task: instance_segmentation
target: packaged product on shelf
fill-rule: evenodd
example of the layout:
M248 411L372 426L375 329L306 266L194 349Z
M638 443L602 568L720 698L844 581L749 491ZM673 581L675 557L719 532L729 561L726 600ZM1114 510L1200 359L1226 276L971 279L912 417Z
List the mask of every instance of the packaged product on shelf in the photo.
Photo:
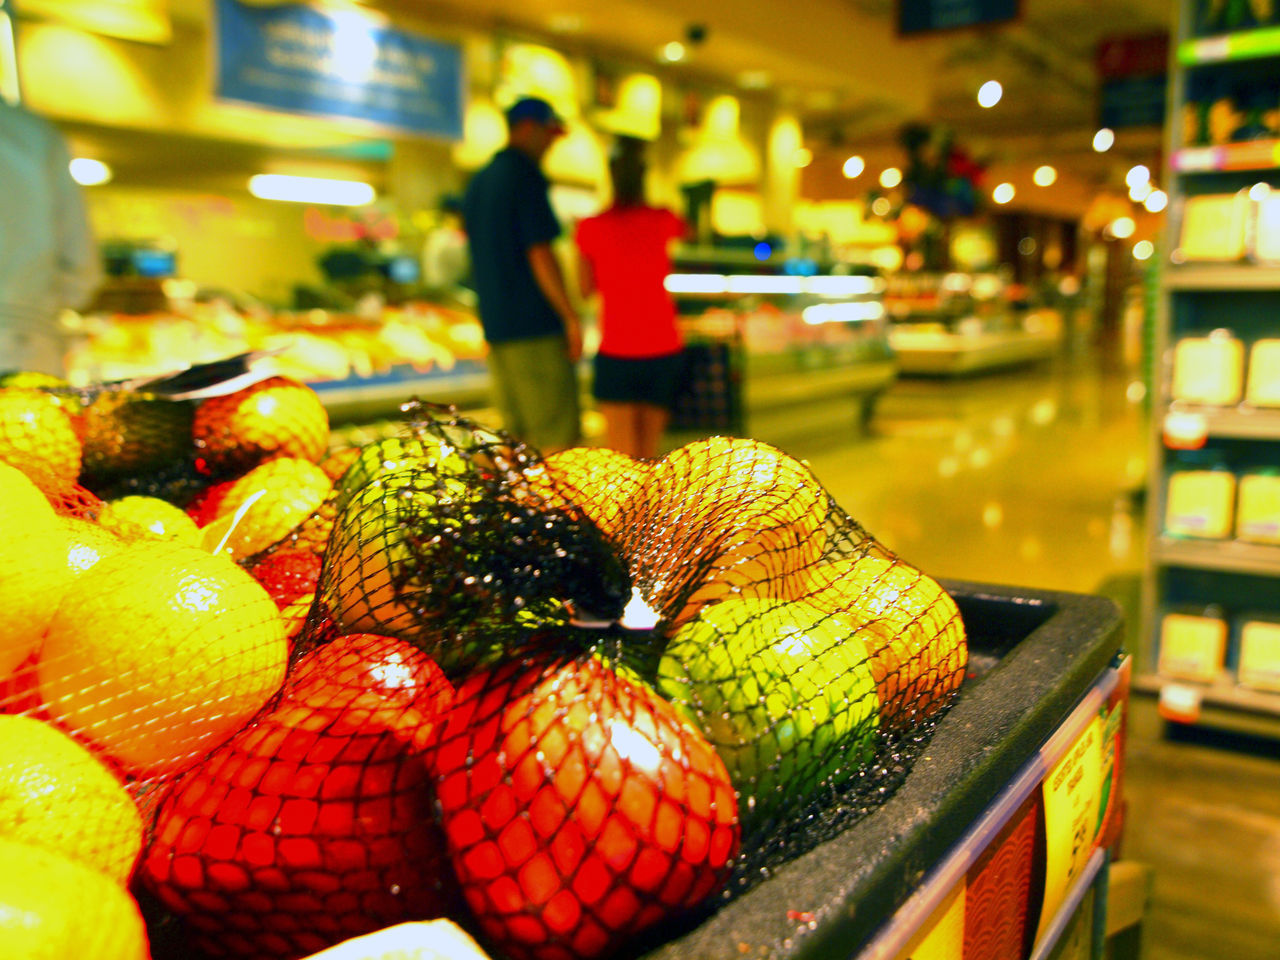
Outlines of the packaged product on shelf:
M1240 684L1258 689L1280 691L1280 616L1269 614L1246 614L1239 617L1237 678Z
M1247 193L1240 192L1228 194L1211 194L1189 197L1185 200L1178 247L1185 261L1238 261L1246 256L1246 239L1249 205Z
M1211 539L1224 539L1231 536L1233 528L1233 509L1236 492L1236 476L1229 470L1216 465L1206 468L1175 467L1170 473L1167 488L1164 531L1169 536Z
M1235 535L1237 539L1254 543L1280 544L1280 471L1272 467L1248 472L1240 477Z
M1179 340L1174 348L1171 394L1173 400L1199 404L1222 406L1238 403L1242 394L1244 374L1244 343L1229 330L1215 330L1207 336L1185 337Z
M1253 216L1251 222L1251 255L1255 260L1265 263L1280 263L1280 196L1269 194L1255 201Z
M1220 613L1211 609L1199 614L1176 612L1165 613L1161 623L1158 659L1158 673L1168 678L1210 683L1217 681L1223 675L1228 634L1228 623Z
M1274 338L1256 340L1250 349L1245 400L1254 406L1273 407L1280 407L1280 339Z

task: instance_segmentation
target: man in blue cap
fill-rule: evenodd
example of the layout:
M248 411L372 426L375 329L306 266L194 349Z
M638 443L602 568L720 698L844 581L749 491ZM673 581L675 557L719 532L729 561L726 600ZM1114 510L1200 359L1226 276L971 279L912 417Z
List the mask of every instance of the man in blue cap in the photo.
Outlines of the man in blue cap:
M564 132L564 125L546 100L525 97L507 110L509 142L470 182L462 204L481 321L489 347L488 361L494 398L509 432L548 453L574 445L581 437L576 363L581 355L581 324L567 293L562 272L550 245L561 230L548 198L549 183L539 166L550 145Z

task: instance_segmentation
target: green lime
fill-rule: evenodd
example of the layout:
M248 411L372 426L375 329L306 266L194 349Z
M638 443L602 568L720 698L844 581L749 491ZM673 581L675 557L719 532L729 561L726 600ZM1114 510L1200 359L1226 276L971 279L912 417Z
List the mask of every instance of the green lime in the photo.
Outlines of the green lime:
M809 603L743 597L709 605L676 632L659 662L657 686L662 694L690 714L723 759L738 792L745 831L766 825L778 814L800 808L825 786L836 785L850 777L874 754L879 717L875 684L864 644L852 637L850 627Z
M414 438L389 438L365 446L344 473L336 486L336 505L340 511L349 503L353 496L378 478L393 474L411 474L415 471L421 475L425 485L436 475L464 476L467 469L465 461L454 451L444 452L441 444L431 437L421 440Z

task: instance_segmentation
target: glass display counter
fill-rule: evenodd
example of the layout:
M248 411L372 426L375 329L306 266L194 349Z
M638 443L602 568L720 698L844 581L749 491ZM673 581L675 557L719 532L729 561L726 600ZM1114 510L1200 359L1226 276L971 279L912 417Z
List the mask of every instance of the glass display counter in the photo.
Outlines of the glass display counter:
M952 376L981 372L1047 359L1062 349L1063 325L1059 310L1034 306L1019 297L998 274L898 274L888 277L885 299L886 312L890 320L889 339L904 374Z
M358 420L386 414L412 394L427 400L471 406L487 403L488 389L483 334L475 314L454 307L422 302L382 308L363 316L325 311L275 312L246 301L225 299L185 300L160 296L148 302L147 312L99 311L69 318L68 377L75 385L156 375L250 351L270 353L261 363L273 373L306 382L317 391L335 421Z
M884 280L876 275L826 272L812 261L785 261L717 250L685 251L677 256L666 285L676 301L681 327L694 360L712 352L722 360L708 365L715 380L700 382L696 373L686 389L704 394L708 416L677 407L674 428L681 433L720 431L742 433L768 441L822 429L858 430L871 418L876 400L897 379L898 365L890 346L883 302Z

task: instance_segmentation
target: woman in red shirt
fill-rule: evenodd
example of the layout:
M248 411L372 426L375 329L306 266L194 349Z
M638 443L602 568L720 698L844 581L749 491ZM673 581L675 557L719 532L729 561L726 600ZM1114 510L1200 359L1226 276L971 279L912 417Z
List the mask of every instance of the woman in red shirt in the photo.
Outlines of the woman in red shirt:
M594 362L594 395L606 423L606 441L612 448L635 457L656 458L660 440L669 418L683 364L682 341L676 325L675 306L663 283L671 268L669 245L687 232L683 220L671 211L645 204L643 187L645 169L642 141L621 137L609 162L614 194L612 205L599 215L581 220L574 235L580 253L579 276L584 298L598 290L601 298L601 343Z

